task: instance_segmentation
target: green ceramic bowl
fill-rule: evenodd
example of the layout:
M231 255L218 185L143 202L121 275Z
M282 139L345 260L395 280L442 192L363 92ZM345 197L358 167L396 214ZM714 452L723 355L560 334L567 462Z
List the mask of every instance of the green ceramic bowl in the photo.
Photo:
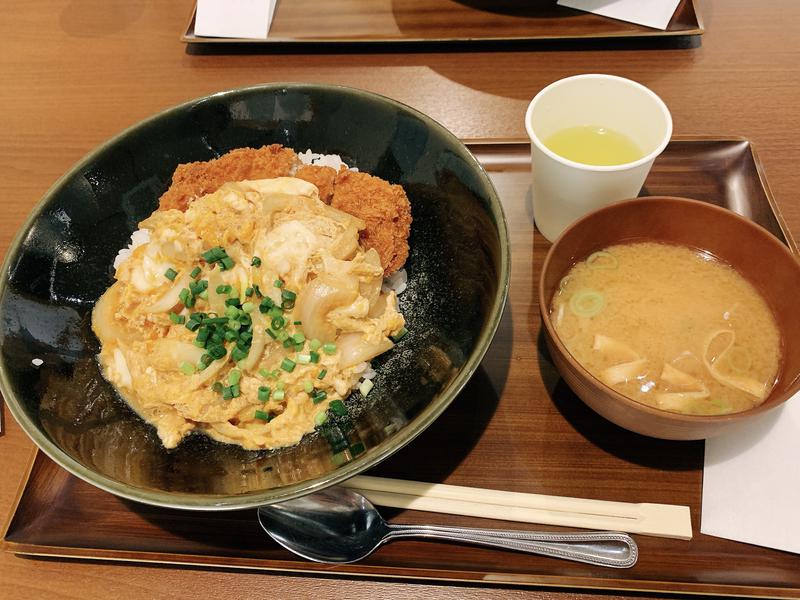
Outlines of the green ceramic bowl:
M46 454L67 470L98 487L128 499L156 505L189 509L235 509L289 499L337 483L369 468L410 442L442 413L477 368L497 328L506 299L510 261L507 229L500 201L486 173L463 144L439 124L419 112L390 99L355 89L307 84L274 84L223 92L180 105L133 126L92 152L55 183L36 207L5 256L0 293L0 388L17 422ZM234 148L278 143L298 150L340 154L347 164L404 186L411 201L413 217L408 288L399 301L411 332L393 350L373 361L378 374L373 391L364 399L356 391L347 402L348 415L305 437L299 445L270 452L253 452L192 435L173 450L164 450L152 427L135 415L101 376L95 358L99 345L89 326L93 303L113 281L113 260L139 222L153 211L177 164L213 158Z

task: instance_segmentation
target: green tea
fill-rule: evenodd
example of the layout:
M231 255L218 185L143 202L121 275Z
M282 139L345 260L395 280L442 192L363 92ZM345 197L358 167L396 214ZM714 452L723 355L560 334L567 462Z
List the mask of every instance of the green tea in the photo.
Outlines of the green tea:
M547 148L562 157L580 163L597 166L609 166L629 163L640 159L645 155L629 137L617 131L597 126L578 126L561 129L543 141Z

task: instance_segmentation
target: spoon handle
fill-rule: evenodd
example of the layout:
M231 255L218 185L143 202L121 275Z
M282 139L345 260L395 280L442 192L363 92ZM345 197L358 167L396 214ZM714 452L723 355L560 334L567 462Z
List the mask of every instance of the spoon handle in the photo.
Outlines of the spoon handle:
M623 568L633 567L638 558L638 547L631 536L620 532L576 532L572 533L536 532L432 526L399 525L391 524L385 541L392 538L415 537L446 540L520 551L608 567Z

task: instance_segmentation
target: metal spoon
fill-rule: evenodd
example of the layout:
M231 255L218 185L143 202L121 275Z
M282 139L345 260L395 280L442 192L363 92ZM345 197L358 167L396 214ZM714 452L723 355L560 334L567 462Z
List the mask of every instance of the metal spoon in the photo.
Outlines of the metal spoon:
M289 501L260 507L257 517L263 529L280 545L300 556L313 561L327 563L349 563L363 559L384 543L396 538L417 537L439 539L521 551L608 567L627 568L635 564L638 557L638 546L628 534L616 532L587 532L565 533L390 524L385 521L371 503L361 494L343 487L333 487Z

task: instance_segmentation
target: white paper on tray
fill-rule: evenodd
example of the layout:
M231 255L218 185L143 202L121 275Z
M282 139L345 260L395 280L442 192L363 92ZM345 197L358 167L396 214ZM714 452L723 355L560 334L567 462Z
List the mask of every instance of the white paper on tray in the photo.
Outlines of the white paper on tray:
M194 32L196 36L207 37L241 38L250 39L266 39L271 23L277 0L197 0Z
M666 29L678 5L681 0L558 0L558 5L585 11L595 14L662 30Z
M755 422L717 438L706 441L702 502L701 533L800 554L800 465L800 395L796 395L782 407L763 415Z

